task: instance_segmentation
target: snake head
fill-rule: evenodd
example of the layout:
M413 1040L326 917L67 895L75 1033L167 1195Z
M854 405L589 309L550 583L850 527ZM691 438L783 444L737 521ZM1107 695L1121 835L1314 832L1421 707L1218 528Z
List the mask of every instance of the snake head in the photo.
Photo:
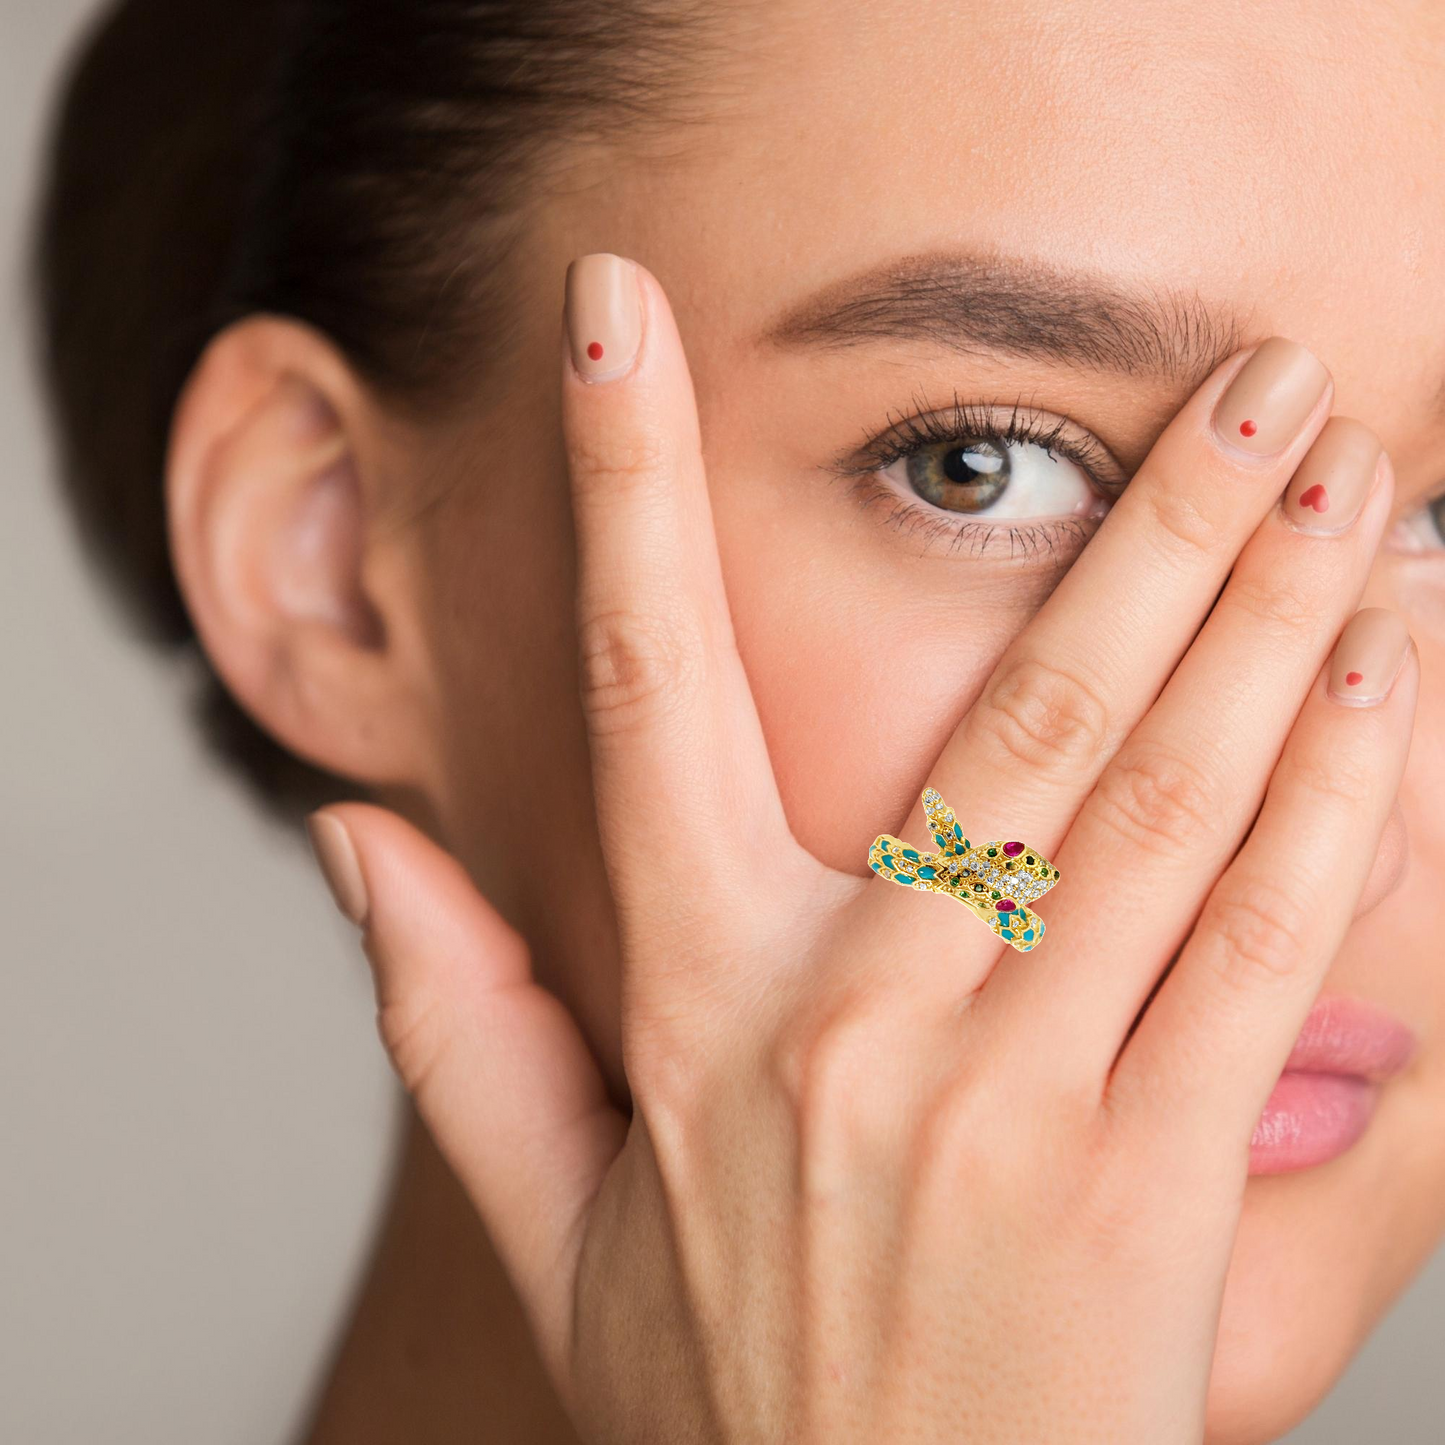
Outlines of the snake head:
M1036 850L1017 840L999 840L977 845L964 856L962 878L967 884L982 883L989 893L996 889L1002 898L1013 900L1016 904L1030 906L1054 886L1060 876L1058 870Z

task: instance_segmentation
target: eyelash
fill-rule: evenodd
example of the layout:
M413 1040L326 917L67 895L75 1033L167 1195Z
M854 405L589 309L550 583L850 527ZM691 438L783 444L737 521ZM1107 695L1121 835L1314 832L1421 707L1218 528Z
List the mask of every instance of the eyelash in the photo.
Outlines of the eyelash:
M1431 496L1422 498L1413 510L1397 520L1394 528L1387 536L1387 546L1398 531L1403 535L1406 525L1422 514L1428 519L1429 528L1435 533L1436 546L1418 545L1412 537L1406 545L1395 546L1394 550L1410 555L1425 555L1445 553L1445 490Z
M832 476L849 481L862 509L887 501L896 504L886 521L895 527L924 532L925 545L941 536L958 543L974 537L982 540L981 553L997 534L1008 533L1011 559L1022 541L1031 557L1046 547L1051 553L1064 538L1080 544L1088 540L1089 530L1076 520L1024 525L955 520L920 498L907 498L881 478L880 472L930 446L976 438L1033 444L1069 459L1081 467L1102 495L1116 497L1128 479L1107 449L1093 437L1078 439L1068 435L1069 421L1056 416L1051 419L1016 399L1005 422L1000 423L996 409L962 402L955 391L951 407L944 412L928 411L925 398L914 397L915 413L892 425L893 432L866 438L861 447L823 466ZM1445 517L1435 519L1435 508L1445 508L1444 491L1422 500L1418 508L1429 513L1445 552ZM1101 473L1114 478L1103 482Z
M925 410L925 399L915 398L916 412L891 425L894 430L879 437L866 439L862 447L827 464L825 469L847 482L863 508L892 500L896 505L887 522L925 533L925 543L944 536L958 543L974 537L982 540L981 553L998 534L1008 534L1012 559L1022 542L1029 557L1046 548L1050 553L1065 539L1081 544L1092 534L1078 519L1026 524L954 520L924 500L907 498L878 475L891 465L931 446L974 438L1032 444L1077 463L1103 496L1115 493L1125 481L1118 464L1103 445L1094 438L1072 436L1067 419L1048 416L1015 400L1005 421L995 407L962 402L955 391L951 407L941 412ZM1118 480L1104 483L1100 476L1111 474Z
M1422 505L1430 516L1431 524L1435 529L1437 534L1445 545L1445 491L1426 499Z

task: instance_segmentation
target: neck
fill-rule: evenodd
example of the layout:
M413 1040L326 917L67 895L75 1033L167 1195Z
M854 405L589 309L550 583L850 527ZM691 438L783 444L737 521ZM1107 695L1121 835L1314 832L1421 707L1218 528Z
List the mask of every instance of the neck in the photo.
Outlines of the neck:
M405 1439L411 1445L468 1445L483 1437L493 1445L577 1445L577 1440L535 1352L522 1308L469 1200L413 1112L409 1112L405 1142L387 1215L368 1272L302 1440L308 1445L382 1445Z

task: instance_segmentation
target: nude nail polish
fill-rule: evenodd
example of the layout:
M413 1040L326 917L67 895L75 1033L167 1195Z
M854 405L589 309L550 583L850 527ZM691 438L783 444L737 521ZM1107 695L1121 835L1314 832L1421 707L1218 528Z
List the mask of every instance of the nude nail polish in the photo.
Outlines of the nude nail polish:
M590 383L605 382L621 376L630 368L640 346L642 330L642 309L636 269L629 260L611 253L592 253L573 260L567 269L565 287L565 310L573 364L581 378Z
M1262 342L1226 389L1215 408L1214 424L1219 437L1231 446L1257 456L1269 456L1283 449L1297 435L1324 393L1330 379L1328 371L1306 348L1286 338L1272 337Z
M338 908L354 925L363 926L368 915L369 903L367 889L354 846L347 830L340 820L324 812L311 814L306 821L307 832L318 863Z
M1379 703L1387 697L1404 660L1410 641L1409 630L1400 614L1385 608L1369 607L1358 610L1347 623L1337 642L1332 659L1328 688L1331 698L1351 706L1366 706Z
M1326 536L1345 533L1358 517L1379 467L1383 447L1371 429L1350 417L1331 416L1305 456L1281 499L1282 518L1294 529L1311 535Z

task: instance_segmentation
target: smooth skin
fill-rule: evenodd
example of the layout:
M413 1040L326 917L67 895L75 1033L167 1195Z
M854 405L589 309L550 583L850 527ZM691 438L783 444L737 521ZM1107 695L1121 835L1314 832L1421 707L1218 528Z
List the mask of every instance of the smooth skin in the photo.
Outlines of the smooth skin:
M1084 556L1006 652L928 774L972 816L1010 816L1060 862L1045 968L1023 966L964 910L827 867L791 838L727 608L687 361L661 285L639 267L646 322L637 363L622 377L589 384L564 359L563 408L578 537L578 641L601 838L622 927L622 1039L633 1113L618 1112L576 1022L533 978L528 949L446 854L398 818L365 804L327 810L351 842L384 1043L428 1127L475 1204L519 1289L552 1379L585 1440L932 1441L1201 1441L1220 1304L1247 1179L1250 1134L1354 914L1404 769L1419 682L1414 647L1384 704L1357 710L1326 697L1324 661L1360 592L1392 498L1383 464L1361 524L1326 544L1285 529L1276 501L1327 417L1329 391L1283 453L1256 461L1225 450L1209 418L1246 353L1215 371L1164 432ZM1229 657L1251 671L1217 717L1216 753L1191 764L1208 835L1180 825L1179 793L1159 787ZM1106 856L1158 901L1119 943ZM1128 643L1088 621L1107 600L1142 622ZM1177 961L1127 1044L1124 1035L1195 917ZM1315 866L1280 870L1293 850Z
M1045 850L1065 878L1040 904L1051 933L1037 954L1004 958L947 1036L987 1069L998 1018L1028 1018L1014 1074L1020 1099L1083 1079L1076 1120L1166 953L1189 901L1208 897L1317 677L1330 637L1357 602L1400 612L1422 656L1416 739L1383 833L1354 839L1367 880L1332 957L1311 960L1325 990L1382 1004L1421 1035L1418 1057L1386 1085L1367 1135L1329 1165L1248 1180L1228 1268L1205 1410L1208 1445L1251 1445L1280 1436L1314 1407L1437 1244L1445 1221L1445 982L1438 967L1445 863L1445 542L1427 505L1445 489L1445 192L1429 183L1445 143L1445 18L1437 5L1288 4L1224 10L1180 4L777 4L737 7L732 67L711 67L692 95L698 125L627 132L560 150L511 265L521 319L455 414L421 421L370 387L324 337L284 317L252 317L218 336L186 389L168 475L176 566L208 655L242 705L290 749L359 782L441 843L528 948L531 968L579 1026L620 1115L631 1105L621 1019L626 949L598 830L591 745L578 694L576 537L557 362L563 274L572 258L604 250L636 258L662 284L685 342L718 557L732 624L789 833L804 854L862 889L855 923L878 928L876 976L899 1010L970 997L984 930L949 899L913 896L866 873L866 845L882 830L917 840L918 794L932 780L968 817L970 837L1019 836ZM1291 617L1234 615L1240 632L1208 667L1186 647L1235 557L1202 553L1179 583L1177 616L1119 606L1150 556L1123 552L1073 637L1119 627L1148 655L1092 655L1120 757L1170 707L1177 730L1141 738L1138 783L1161 756L1174 767L1149 848L1126 830L1133 786L1118 789L1117 827L1095 806L1097 863L1139 906L1107 918L1084 899L1094 849L1063 842L1086 824L1025 791L1017 797L938 765L1003 657L1106 535L1096 520L1012 545L1043 508L991 542L946 538L900 509L907 485L876 501L829 474L825 464L906 417L941 413L957 398L1005 415L1019 398L1098 441L1111 459L1100 488L1120 511L1167 426L1234 356L1274 334L1304 343L1333 373L1333 410L1374 430L1394 465L1379 544L1368 513L1344 541L1271 534L1265 519L1282 482L1236 466L1227 504L1240 571L1292 586ZM309 1431L315 1445L468 1439L482 1418L499 1444L572 1439L514 1293L465 1193L420 1123L411 1127L379 1247ZM779 347L756 339L822 289L892 260L947 252L1081 273L1140 298L1179 293L1214 318L1182 365L1111 366L1007 350L954 333L974 310L938 291L915 334ZM789 909L798 945L769 963L795 989L753 993L741 1017L761 1028L816 976L815 913L850 901L808 892L804 874ZM899 1044L889 1099L936 1084L938 1032ZM685 1050L691 1068L725 1059L735 1018L719 1010ZM1252 1012L1233 1021L1259 1072L1233 1103L1261 1087L1270 1048ZM898 947L871 910L891 909L939 944ZM412 875L368 855L378 911ZM1031 759L1097 799L1067 747ZM1215 787L1221 752L1233 787L1218 805L1191 806L1190 783ZM740 923L767 938L777 916L749 907ZM748 891L727 874L704 877L706 892ZM1008 1118L1048 1126L1002 1095ZM1339 585L1323 616L1304 604ZM1197 508L1213 494L1175 479ZM1223 1116L1220 1149L1242 1143ZM675 813L655 841L679 841Z

